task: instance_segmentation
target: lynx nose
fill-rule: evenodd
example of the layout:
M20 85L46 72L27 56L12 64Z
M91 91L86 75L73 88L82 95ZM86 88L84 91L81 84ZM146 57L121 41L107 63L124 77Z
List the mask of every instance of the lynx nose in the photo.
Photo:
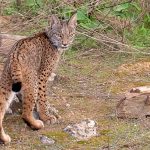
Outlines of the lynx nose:
M68 46L68 44L62 44L63 49L64 48L67 48Z

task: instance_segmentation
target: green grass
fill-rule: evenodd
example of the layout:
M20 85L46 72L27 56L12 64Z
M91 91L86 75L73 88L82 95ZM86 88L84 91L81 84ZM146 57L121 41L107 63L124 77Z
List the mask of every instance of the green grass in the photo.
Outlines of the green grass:
M15 1L16 0L12 0L9 4L4 7L2 12L4 15L8 15L21 14L22 18L30 19L42 13L43 17L43 18L49 14L50 13L56 13L60 15L62 17L68 18L73 10L76 10L78 15L78 25L79 27L92 33L94 29L98 27L97 32L104 32L104 26L103 20L97 20L97 19L94 14L98 12L100 12L107 16L108 11L109 12L108 16L112 16L117 17L121 19L126 19L131 21L131 25L130 29L125 29L123 32L126 41L128 41L128 44L140 49L141 48L146 48L150 46L149 42L150 38L150 30L149 26L150 22L150 14L146 11L139 22L137 20L143 9L139 1L135 1L130 3L122 3L119 5L114 6L116 7L108 7L112 5L110 0L106 1L102 1L93 11L92 15L88 16L88 11L87 7L89 3L88 1L84 1L83 3L79 3L74 5L73 4L67 5L65 2L63 6L61 6L59 1L47 1L35 0L37 1L32 0L22 1L22 2L21 6L17 7ZM80 45L82 48L86 49L90 47L94 48L99 46L97 42L96 41L89 38L81 37L80 35L79 40L79 44L82 40L82 46ZM42 19L38 19L36 23L36 25L38 21L38 26L43 27L47 25L46 21ZM105 30L106 33L112 31L112 34L114 34L114 30L111 26L107 25L109 26ZM52 10L49 10L50 5L52 8L53 6ZM113 29L109 30L111 28L110 27ZM32 30L31 35L33 32Z

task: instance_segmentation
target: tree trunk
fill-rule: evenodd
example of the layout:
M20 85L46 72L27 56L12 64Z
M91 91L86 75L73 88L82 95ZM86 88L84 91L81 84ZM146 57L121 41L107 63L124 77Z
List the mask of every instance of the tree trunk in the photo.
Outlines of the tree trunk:
M16 0L16 4L18 8L21 6L21 0Z

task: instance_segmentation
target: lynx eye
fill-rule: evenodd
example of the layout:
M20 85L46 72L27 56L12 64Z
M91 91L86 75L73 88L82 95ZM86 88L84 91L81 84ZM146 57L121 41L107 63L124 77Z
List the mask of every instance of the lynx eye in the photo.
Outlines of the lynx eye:
M56 34L55 33L55 37L58 39L62 38L61 37L60 35Z
M74 33L72 31L70 34L70 37L74 37Z
M58 35L61 37L59 38L63 38L63 35L62 34Z
M72 32L71 31L70 36L73 36L75 34Z

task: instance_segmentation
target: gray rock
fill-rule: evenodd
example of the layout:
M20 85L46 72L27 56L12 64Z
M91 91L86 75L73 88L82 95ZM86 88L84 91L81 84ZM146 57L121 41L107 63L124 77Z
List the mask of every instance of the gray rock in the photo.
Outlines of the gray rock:
M116 114L118 118L119 118L126 119L124 118L135 119L133 118L137 119L143 117L149 117L150 115L150 101L149 97L144 96L146 95L142 95L138 97L128 98L130 99L125 99L125 98L120 100L117 105L116 110Z
M12 115L13 113L11 108L8 108L6 112L6 114Z
M13 114L20 114L21 113L22 105L22 104L18 98L18 96L15 96L12 103L11 103L9 108L7 109L6 114L12 115Z
M69 125L63 130L68 133L72 136L79 140L85 140L90 138L94 136L97 136L96 128L97 129L95 121L89 119L85 119L87 120L81 121L81 122L77 124Z
M45 136L41 136L40 139L41 143L48 145L51 145L55 143L56 142L52 139Z
M54 80L56 76L56 74L55 73L51 73L51 74L48 79L48 81L52 81L50 82L54 81Z
M40 119L39 113L35 110L33 110L33 115L35 119Z

